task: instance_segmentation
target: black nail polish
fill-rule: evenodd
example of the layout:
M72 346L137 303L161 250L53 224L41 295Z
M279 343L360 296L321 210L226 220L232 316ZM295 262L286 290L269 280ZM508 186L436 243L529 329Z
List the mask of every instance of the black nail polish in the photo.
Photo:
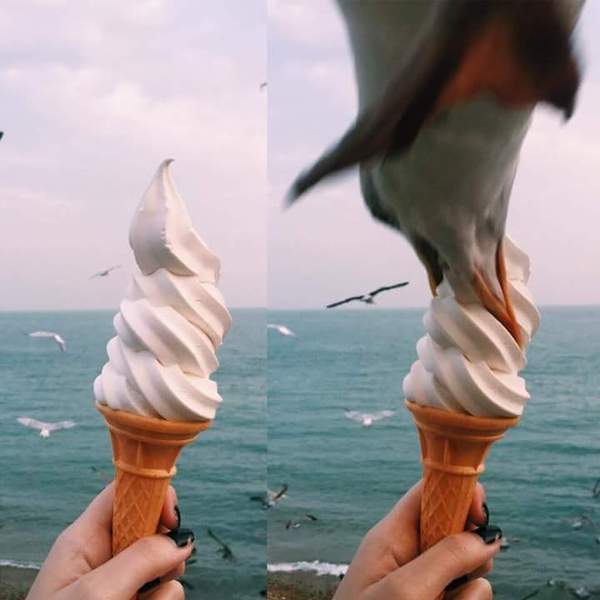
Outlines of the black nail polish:
M178 505L175 505L174 509L176 516L177 520L176 529L179 529L181 526L181 513L179 508Z
M490 514L489 508L486 502L483 502L482 506L484 511L485 519L483 526L487 528L489 524Z
M502 538L503 534L501 528L491 525L486 527L479 527L472 532L477 535L483 540L485 544L491 544Z
M467 582L469 578L467 574L457 578L449 583L447 587L446 586L445 591L451 591L463 585Z
M159 586L161 582L160 578L156 578L156 579L150 581L143 585L138 591L139 593L143 593L155 588L155 587Z
M171 538L179 548L183 548L189 544L194 542L195 538L194 532L190 529L184 528L178 528L171 531L165 534L167 536Z

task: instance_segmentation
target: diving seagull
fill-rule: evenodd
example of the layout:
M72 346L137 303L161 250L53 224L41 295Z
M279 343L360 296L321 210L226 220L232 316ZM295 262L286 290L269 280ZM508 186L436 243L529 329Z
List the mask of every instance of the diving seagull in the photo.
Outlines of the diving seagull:
M278 491L267 490L266 494L261 495L257 496L251 496L250 500L254 501L258 501L262 503L263 508L268 509L274 506L278 502L282 499L285 498L288 490L288 484L284 483Z
M217 552L221 555L224 560L228 560L232 561L234 559L234 555L229 545L224 542L208 527L206 530L209 537L219 545Z
M325 178L357 165L359 170L362 195L373 217L405 236L426 268L432 293L446 277L460 303L479 302L505 326L519 344L524 343L508 291L503 243L508 205L520 151L535 105L542 102L560 110L567 121L573 113L581 74L572 48L571 33L582 3L575 0L539 0L535 2L484 0L423 0L419 2L362 2L338 0L349 36L358 87L359 112L356 120L339 141L296 179L287 197L290 204Z
M286 326L281 324L273 324L271 323L267 325L267 329L272 329L278 332L280 335L285 336L292 337L296 337L296 334Z
M364 428L365 427L371 427L374 422L393 416L395 413L395 411L389 410L385 410L375 413L371 414L367 413L362 413L355 411L346 410L344 414L347 418L362 424Z
M408 285L408 281L399 283L387 286L383 286L376 289L366 294L354 296L327 305L326 308L332 308L354 301L359 301L370 305L375 304L374 300L375 296L382 292L403 287Z
M54 340L62 352L66 352L66 342L59 334L55 332L45 331L36 331L29 333L29 337L40 338L50 338Z
M26 427L40 431L40 436L45 438L49 437L51 432L53 432L74 427L76 423L70 420L51 423L44 422L28 417L20 417L16 420Z
M104 270L102 270L92 275L90 278L91 279L99 277L107 277L111 272L120 268L122 268L122 265L116 265L108 268Z

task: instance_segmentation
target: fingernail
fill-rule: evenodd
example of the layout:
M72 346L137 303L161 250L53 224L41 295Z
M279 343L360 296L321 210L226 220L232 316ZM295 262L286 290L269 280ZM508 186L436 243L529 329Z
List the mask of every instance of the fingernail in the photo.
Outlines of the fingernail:
M181 526L181 513L179 508L178 505L175 505L174 510L176 517L177 520L176 529L179 529Z
M485 519L483 526L488 528L490 516L490 512L488 506L486 502L483 502L482 507L484 512L485 518ZM177 506L176 509L177 511Z
M183 528L177 528L165 534L168 537L172 539L179 548L182 548L195 541L195 537L194 533L191 529Z
M445 591L450 591L455 589L465 584L468 580L468 575L464 575L460 577L455 579L456 580L451 581L445 589Z
M160 578L156 578L156 579L150 581L143 585L138 591L139 593L143 593L155 588L156 587L161 584Z
M492 544L502 538L503 534L501 528L494 526L488 526L484 527L479 527L472 531L482 539L485 544Z

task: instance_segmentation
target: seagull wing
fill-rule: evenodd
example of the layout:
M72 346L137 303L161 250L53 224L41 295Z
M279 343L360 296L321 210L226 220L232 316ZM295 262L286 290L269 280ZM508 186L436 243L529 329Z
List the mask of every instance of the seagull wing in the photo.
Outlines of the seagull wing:
M395 411L388 410L384 410L376 413L372 415L371 416L374 421L382 420L382 419L390 417L394 415Z
M367 416L357 411L345 411L345 416L349 419L353 420L357 422L362 422L364 417Z
M286 493L288 489L288 484L283 484L281 489L272 496L272 502L276 502L283 497Z
M367 294L372 298L373 298L378 294L382 292L406 286L409 282L407 281L396 284L388 286L383 286L372 291Z
M105 271L110 272L111 272L117 269L122 268L122 266L120 263L119 265L115 265L110 267Z
M343 300L332 303L326 306L326 308L333 308L350 302L360 300L358 301L363 300L364 296L365 295L357 295L359 296L355 296L347 298Z
M66 352L66 342L59 334L55 334L52 336L62 352Z
M30 337L41 338L53 338L57 335L55 332L45 331L35 331L28 334Z
M46 428L50 431L56 431L64 429L68 429L76 426L76 423L72 421L68 420L67 421L63 421L54 423L49 423Z
M313 522L318 521L318 518L312 514L306 513L305 516L308 519Z
M41 430L46 429L50 427L50 424L43 422L37 420L32 418L26 417L20 417L16 420L21 424L32 429Z

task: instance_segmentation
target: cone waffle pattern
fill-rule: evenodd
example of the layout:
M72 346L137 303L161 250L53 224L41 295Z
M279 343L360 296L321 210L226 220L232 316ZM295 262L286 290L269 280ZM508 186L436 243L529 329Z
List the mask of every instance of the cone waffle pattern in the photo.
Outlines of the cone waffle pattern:
M496 418L476 417L423 406L407 401L406 405L412 413L418 430L421 448L424 482L421 510L421 551L425 550L447 536L464 530L476 483L485 466L485 459L493 443L504 436L505 430L518 424L518 418Z
M207 429L211 422L172 422L162 419L137 416L123 411L115 411L103 405L96 404L97 408L103 415L110 431L115 469L115 498L113 508L113 529L112 544L113 554L120 552L139 539L156 532L169 483L176 470L175 464L182 447L194 441L201 430Z

